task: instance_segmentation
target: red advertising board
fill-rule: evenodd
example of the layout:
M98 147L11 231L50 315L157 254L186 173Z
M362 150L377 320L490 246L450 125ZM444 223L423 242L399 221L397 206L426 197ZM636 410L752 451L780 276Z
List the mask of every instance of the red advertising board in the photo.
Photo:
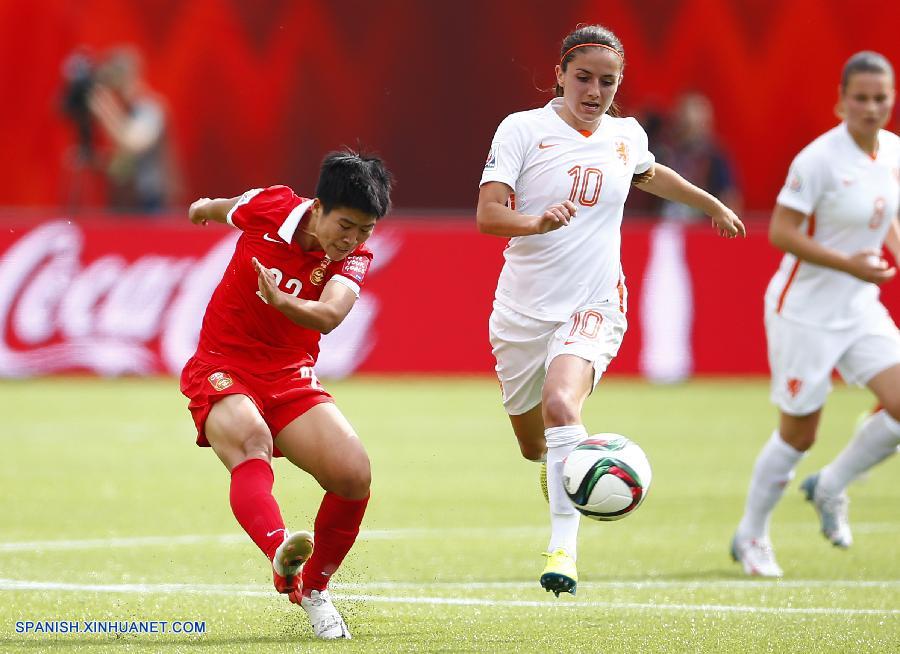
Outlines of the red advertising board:
M0 376L11 377L74 372L101 374L176 374L194 350L204 308L232 252L237 231L218 226L198 228L176 221L42 219L6 219L0 232ZM486 332L496 278L502 263L503 239L478 234L471 219L429 219L384 221L369 242L376 256L362 296L344 324L324 338L318 373L328 378L358 373L490 374L493 364ZM780 256L766 241L764 226L755 226L746 240L724 241L701 225L685 228L636 220L624 225L622 255L629 295L629 331L609 374L642 372L663 379L687 374L763 374L767 371L761 297ZM882 299L895 316L900 312L900 281L884 287Z

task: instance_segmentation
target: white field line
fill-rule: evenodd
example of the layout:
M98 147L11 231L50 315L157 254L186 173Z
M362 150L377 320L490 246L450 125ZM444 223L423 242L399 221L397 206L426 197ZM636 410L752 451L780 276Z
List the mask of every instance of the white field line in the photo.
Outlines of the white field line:
M113 537L100 539L26 541L0 542L0 552L32 551L121 548L210 544L228 545L233 544L246 544L250 542L245 534L148 536L140 537ZM461 535L481 531L485 536L500 537L519 537L534 534L545 534L546 528L541 527L516 527L510 528L472 530L468 529L431 529L421 528L370 530L361 530L358 540L394 540L440 538L445 538L457 532Z
M732 580L684 581L647 580L633 581L580 582L578 587L587 590L619 589L628 590L663 589L702 590L716 589L727 590L747 590L764 588L769 590L790 589L840 588L845 589L887 589L900 588L900 580L749 580ZM371 582L334 582L329 585L332 589L344 591L388 591L439 592L475 590L532 590L536 588L536 582L499 581L495 582L468 582L462 581L440 582L375 581ZM172 592L246 592L250 595L268 595L271 591L262 591L260 586L245 584L198 584L160 583L145 586L161 593ZM99 592L122 588L145 588L144 584L68 584L60 582L25 581L0 578L0 590L57 588L63 590L95 589Z
M135 548L151 546L170 546L214 544L223 545L240 545L249 543L248 537L242 533L227 534L120 537L89 539L0 542L0 554L7 552L35 552L69 550L123 548ZM501 528L411 528L364 530L360 532L359 539L367 541L386 540L447 539L455 536L473 538L483 537L495 539L528 537L537 535L546 536L547 528L543 526L521 526ZM900 532L900 525L888 523L861 523L853 526L853 530L858 533L885 533Z
M0 542L0 552L121 548L156 546L214 544L245 544L250 542L245 534L148 536L140 537L114 537L99 539L24 541ZM442 539L456 535L474 537L481 536L495 538L515 538L534 535L544 535L547 531L547 527L528 527L494 528L410 528L371 530L362 530L359 535L359 540L387 540Z
M0 543L0 552L35 552L119 548L138 548L146 546L167 546L213 544L236 544L250 541L246 535L231 534L227 535L198 535L164 536L132 537L96 539L72 540L26 541Z
M631 590L654 589L751 589L764 588L773 590L780 589L827 588L900 588L900 580L749 580L736 580L679 581L667 580L643 580L627 581L623 580L579 582L579 588L588 589L620 589ZM400 589L457 589L461 590L472 589L484 590L495 589L526 590L536 588L536 582L501 581L493 582L400 582L386 581L357 583L347 582L330 584L336 588L354 590L387 590L394 591Z
M465 606L573 609L596 608L619 610L727 613L843 615L872 615L887 616L900 615L900 609L866 609L827 607L790 607L708 604L574 601L541 601L444 597L355 594L343 594L338 597L342 601L399 604L419 604ZM57 591L136 594L195 594L258 597L276 597L272 590L250 590L235 586L174 584L79 584L0 579L0 590L11 591Z

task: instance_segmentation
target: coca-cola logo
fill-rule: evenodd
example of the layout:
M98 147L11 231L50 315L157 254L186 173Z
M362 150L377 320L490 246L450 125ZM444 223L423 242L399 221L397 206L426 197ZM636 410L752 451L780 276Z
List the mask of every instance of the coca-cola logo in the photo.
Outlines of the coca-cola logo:
M85 232L77 225L64 220L41 224L10 245L0 256L0 376L24 376L82 369L103 375L178 373L195 350L204 310L232 255L239 231L227 232L212 248L193 257L148 253L130 261L117 251L114 238L101 247L110 251L85 262ZM323 340L318 371L323 376L343 376L355 370L370 348L369 329L377 313L378 299L363 295L345 323ZM393 238L370 239L373 250L383 255L374 270L383 266L398 248Z
M232 252L235 236L231 233L201 258L188 258L148 254L130 262L114 251L87 262L83 261L84 234L79 226L63 220L39 225L9 247L0 260L0 376L20 376L82 369L106 375L176 372L194 350L202 312L196 308L197 301L206 304ZM154 349L150 344L158 339L159 347Z

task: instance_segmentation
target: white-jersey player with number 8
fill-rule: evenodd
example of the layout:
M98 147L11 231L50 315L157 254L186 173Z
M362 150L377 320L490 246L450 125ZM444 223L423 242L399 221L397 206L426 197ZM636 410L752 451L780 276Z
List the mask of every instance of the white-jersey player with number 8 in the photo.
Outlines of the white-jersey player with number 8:
M880 256L885 244L896 261L900 259L900 228L897 218L900 189L900 137L883 129L890 119L895 97L893 69L885 57L873 52L859 52L848 60L841 76L838 109L843 122L814 140L795 157L776 204L769 230L771 243L786 253L767 290L765 300L765 320L771 376L771 398L780 410L779 424L760 452L753 471L744 513L731 545L731 555L749 575L782 577L769 537L769 519L802 456L814 443L822 407L831 388L831 374L836 367L846 381L869 387L883 406L861 424L852 442L832 463L803 482L800 487L819 515L823 534L835 547L848 548L852 543L845 488L854 478L894 453L900 441L900 334L879 298L878 285L893 279L897 271Z
M563 39L556 75L556 97L542 108L515 113L502 121L493 140L482 177L477 212L478 227L483 233L510 238L490 320L490 337L506 410L524 458L546 462L546 479L552 531L540 584L548 591L575 593L577 578L575 563L579 515L565 495L561 474L563 458L588 434L580 418L583 404L616 354L626 329L626 294L620 258L621 225L624 204L632 184L655 195L690 205L710 215L717 233L728 238L746 234L738 217L714 197L690 183L669 168L656 164L643 129L633 118L621 118L613 102L624 70L624 50L617 36L600 25L581 26Z

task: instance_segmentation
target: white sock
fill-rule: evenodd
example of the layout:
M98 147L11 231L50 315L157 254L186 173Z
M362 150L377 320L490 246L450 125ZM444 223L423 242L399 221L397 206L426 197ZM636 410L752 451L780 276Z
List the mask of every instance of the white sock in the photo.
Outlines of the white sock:
M828 495L838 495L858 476L895 453L900 442L900 422L894 419L884 410L880 410L863 421L844 450L839 453L835 459L821 470L816 491Z
M547 465L547 477L551 530L551 535L548 547L549 552L562 548L574 559L577 555L577 537L580 515L566 495L562 479L563 460L574 449L576 445L587 437L587 432L584 426L580 424L549 428L545 430L547 449L546 461Z
M754 467L747 497L744 514L737 528L737 538L741 541L763 539L768 538L769 522L772 511L780 499L786 486L794 476L794 469L804 454L783 441L777 428L759 454Z

